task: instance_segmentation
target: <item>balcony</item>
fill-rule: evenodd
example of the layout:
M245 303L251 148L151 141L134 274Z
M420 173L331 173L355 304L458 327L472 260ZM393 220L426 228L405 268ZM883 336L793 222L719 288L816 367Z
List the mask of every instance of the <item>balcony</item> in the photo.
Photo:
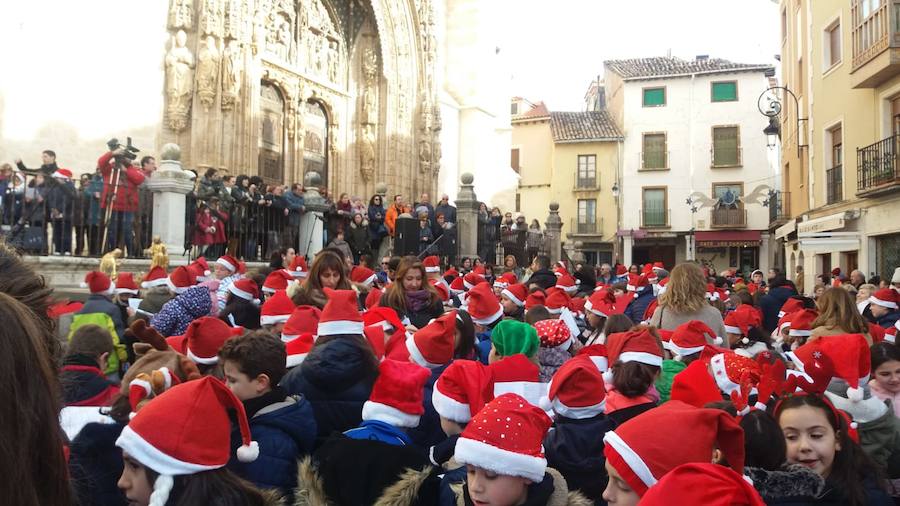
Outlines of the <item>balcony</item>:
M747 211L743 208L720 208L711 210L711 228L721 229L740 228L746 227L747 221Z
M861 197L874 196L885 193L900 190L900 172L897 159L899 136L895 135L866 147L857 149L857 195Z
M768 203L770 227L775 226L779 226L791 219L790 202L790 192L776 191L770 198Z
M742 166L742 149L740 148L733 149L711 148L710 152L711 168L736 168Z
M870 0L857 0L852 2L852 52L851 87L856 88L872 88L878 86L894 76L900 74L900 0L879 0L880 5L873 10L869 11Z
M842 166L838 165L830 169L826 170L826 204L832 204L839 202L843 199L842 172Z
M590 221L585 221L589 218L584 217L580 218L572 218L570 221L570 226L567 234L569 237L576 236L598 236L602 235L603 227L603 219L600 218L592 222Z
M643 151L639 153L640 159L639 171L664 171L670 168L668 163L670 154L668 151L664 152L656 151Z
M598 178L594 177L590 178L586 178L576 177L574 191L599 191L599 182Z
M640 211L641 217L641 229L666 228L670 228L671 219L670 221L671 210L667 209L643 209Z

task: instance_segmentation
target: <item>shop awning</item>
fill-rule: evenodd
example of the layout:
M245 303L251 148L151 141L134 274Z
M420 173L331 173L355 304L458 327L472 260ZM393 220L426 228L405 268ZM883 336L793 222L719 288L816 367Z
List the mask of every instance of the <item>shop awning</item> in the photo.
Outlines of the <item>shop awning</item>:
M742 231L699 231L695 232L695 242L698 247L725 247L758 246L761 240L761 235L759 230L744 230Z

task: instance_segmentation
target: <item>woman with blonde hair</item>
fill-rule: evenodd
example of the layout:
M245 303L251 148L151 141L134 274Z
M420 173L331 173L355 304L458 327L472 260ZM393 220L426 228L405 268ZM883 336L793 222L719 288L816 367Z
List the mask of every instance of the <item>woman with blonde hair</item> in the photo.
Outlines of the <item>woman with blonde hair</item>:
M823 336L847 334L863 334L871 347L874 341L869 333L868 324L860 313L852 296L847 290L839 287L826 288L821 296L817 299L816 304L819 314L812 324L812 333L808 341L811 341Z
M658 306L649 320L649 325L666 330L674 330L680 325L692 320L700 320L716 332L717 336L722 337L726 335L722 315L719 311L708 303L706 297L706 280L700 267L693 263L683 263L675 266L672 270L664 293L658 297Z
M426 272L422 262L415 257L406 257L400 262L394 282L383 295L379 306L393 308L401 319L408 318L410 324L418 329L424 327L431 320L443 314L443 305L441 297L432 284L428 282Z

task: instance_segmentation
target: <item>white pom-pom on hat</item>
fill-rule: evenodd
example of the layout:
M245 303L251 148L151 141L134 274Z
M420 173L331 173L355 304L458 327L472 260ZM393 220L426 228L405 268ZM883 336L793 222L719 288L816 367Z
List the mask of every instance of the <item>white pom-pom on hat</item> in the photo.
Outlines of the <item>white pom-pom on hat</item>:
M862 401L864 397L863 390L860 388L848 388L847 393L847 397L850 401L854 402L858 402Z
M239 461L242 462L247 463L255 461L259 455L259 446L256 441L252 441L247 445L243 445L238 448L236 452Z

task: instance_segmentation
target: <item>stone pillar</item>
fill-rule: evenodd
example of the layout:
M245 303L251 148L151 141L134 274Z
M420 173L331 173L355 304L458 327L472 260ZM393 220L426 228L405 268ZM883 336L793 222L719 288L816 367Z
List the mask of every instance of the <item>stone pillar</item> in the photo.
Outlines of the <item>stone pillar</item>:
M329 208L319 191L322 181L321 177L316 171L309 171L304 178L304 201L305 211L301 217L299 229L299 249L298 254L305 254L311 260L324 246L325 226L324 214Z
M774 266L774 249L770 249L770 234L767 232L761 232L761 240L759 250L759 264L758 268L765 273L767 273L770 267Z
M685 240L685 253L687 261L693 261L696 259L696 255L694 239L694 234L687 234L684 236Z
M461 184L459 192L455 202L457 209L457 219L458 235L459 257L475 257L478 253L477 242L478 220L478 210L479 204L473 188L474 176L469 173L463 173L460 179Z
M632 263L632 259L633 237L630 235L626 235L622 237L623 242L622 255L622 264L629 268Z
M181 149L177 144L169 143L162 147L159 166L145 184L153 192L153 215L152 232L154 236L159 236L167 248L169 258L173 260L189 260L189 251L185 251L185 240L186 226L185 222L186 202L186 195L194 189L193 173L183 170L181 163Z
M559 205L557 202L550 202L549 207L549 214L545 223L545 240L549 243L549 248L551 263L559 261L562 257L562 246L561 235L562 221L558 213Z

